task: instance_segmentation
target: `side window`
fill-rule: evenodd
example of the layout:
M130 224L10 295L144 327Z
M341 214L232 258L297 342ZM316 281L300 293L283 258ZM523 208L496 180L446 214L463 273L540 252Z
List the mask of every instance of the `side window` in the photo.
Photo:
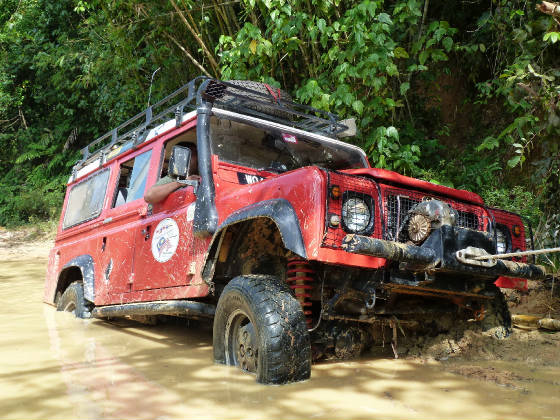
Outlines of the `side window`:
M74 186L70 191L65 213L63 225L64 229L92 219L98 216L101 212L109 178L109 170L105 169Z
M120 170L120 174L118 182L117 192L113 203L113 207L117 207L126 203L128 203L143 197L150 163L151 151L148 151L139 155L132 159L122 163Z

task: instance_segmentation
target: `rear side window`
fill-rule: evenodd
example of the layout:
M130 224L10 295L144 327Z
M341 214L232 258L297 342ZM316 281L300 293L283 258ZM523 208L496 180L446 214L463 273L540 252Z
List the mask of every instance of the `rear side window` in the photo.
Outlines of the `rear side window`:
M106 192L109 176L109 169L106 169L96 174L73 186L69 194L63 225L63 229L68 228L92 219L98 216L101 212Z

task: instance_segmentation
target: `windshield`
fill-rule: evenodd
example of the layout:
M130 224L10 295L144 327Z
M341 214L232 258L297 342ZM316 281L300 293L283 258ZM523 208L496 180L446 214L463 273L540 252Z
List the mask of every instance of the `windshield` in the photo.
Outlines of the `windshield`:
M213 153L218 155L220 160L260 170L266 170L278 173L313 165L334 170L362 168L366 167L362 154L355 150L325 143L312 139L281 132L275 129L266 130L242 123L212 117L210 129Z

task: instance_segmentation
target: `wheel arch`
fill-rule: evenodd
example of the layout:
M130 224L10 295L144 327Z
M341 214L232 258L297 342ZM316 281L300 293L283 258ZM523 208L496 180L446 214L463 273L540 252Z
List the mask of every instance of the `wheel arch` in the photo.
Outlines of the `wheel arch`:
M232 244L232 239L228 239L228 234L230 237L235 233L241 234L236 239L246 242L253 239L250 232L247 237L242 234L248 232L255 224L268 222L275 227L270 232L269 243L274 243L273 235L277 235L276 241L280 241L285 251L299 256L306 259L307 255L298 218L290 202L284 199L273 199L264 201L245 207L234 212L220 225L212 240L203 266L202 275L205 282L212 286L216 268L221 264L226 264L225 260L230 258L231 252L236 251Z
M62 294L71 283L75 281L82 281L84 292L84 298L90 302L94 302L94 260L90 255L84 254L74 258L65 264L62 268L58 276L57 286L55 292L55 299L59 292Z

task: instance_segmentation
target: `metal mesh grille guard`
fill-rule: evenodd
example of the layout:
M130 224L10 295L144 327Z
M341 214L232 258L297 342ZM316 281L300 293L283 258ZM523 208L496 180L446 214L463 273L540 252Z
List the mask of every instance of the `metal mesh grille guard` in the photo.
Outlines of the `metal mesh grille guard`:
M339 118L334 114L319 110L312 107L296 103L241 86L205 77L199 77L192 80L163 99L95 140L81 150L83 158L74 166L74 171L78 170L88 163L100 157L104 157L112 148L129 140L134 140L135 145L145 140L145 135L150 129L175 118L177 126L181 124L183 116L188 112L196 109L197 104L202 99L212 102L219 106L244 114L252 115L262 119L270 121L335 138L337 134L348 128L339 122Z
M391 191L386 193L385 198L386 230L385 239L390 240L396 240L400 242L405 242L409 240L407 226L402 226L406 221L407 214L412 207L421 202L424 197L414 196L411 193L402 191ZM480 216L482 215L478 209L468 209L464 206L454 202L438 197L433 197L449 203L458 212L459 216L456 225L460 227L476 230L481 230Z

